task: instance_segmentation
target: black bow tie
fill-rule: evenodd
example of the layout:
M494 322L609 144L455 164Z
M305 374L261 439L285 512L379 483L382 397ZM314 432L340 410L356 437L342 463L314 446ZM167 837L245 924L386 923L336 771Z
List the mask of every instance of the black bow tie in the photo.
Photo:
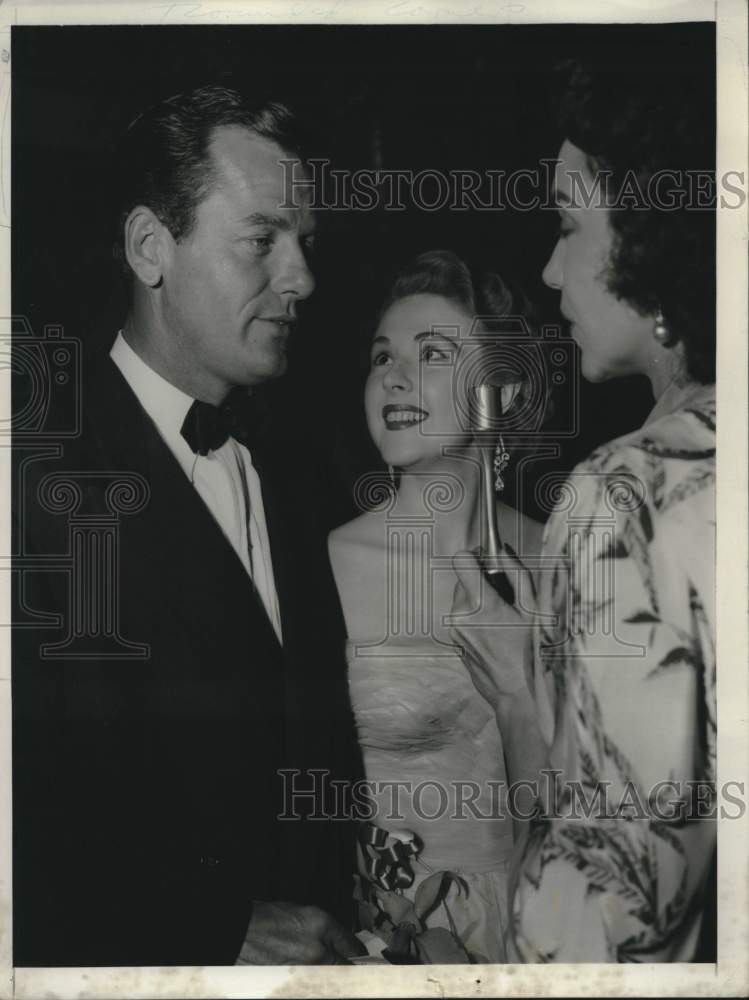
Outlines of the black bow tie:
M196 400L191 405L182 424L181 433L194 453L204 456L210 451L219 449L231 436L248 447L258 428L258 419L260 415L253 403L252 397L242 388L233 389L220 406Z

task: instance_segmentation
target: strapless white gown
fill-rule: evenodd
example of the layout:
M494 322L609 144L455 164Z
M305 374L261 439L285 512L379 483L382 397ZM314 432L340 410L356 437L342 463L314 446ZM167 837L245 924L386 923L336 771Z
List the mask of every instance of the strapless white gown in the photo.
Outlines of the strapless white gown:
M412 866L416 880L404 893L412 898L420 882L434 871L448 870L459 875L469 891L460 892L452 885L444 903L426 918L427 927L451 927L447 907L461 941L474 962L505 962L504 938L507 925L508 862L512 846L512 824L503 807L506 778L501 740L493 711L477 692L460 658L448 648L419 639L373 647L350 641L347 646L350 690L368 781L376 783L373 796L377 806L376 825L390 831L411 830L424 845ZM410 789L395 794L392 786L382 789L382 782L410 782Z

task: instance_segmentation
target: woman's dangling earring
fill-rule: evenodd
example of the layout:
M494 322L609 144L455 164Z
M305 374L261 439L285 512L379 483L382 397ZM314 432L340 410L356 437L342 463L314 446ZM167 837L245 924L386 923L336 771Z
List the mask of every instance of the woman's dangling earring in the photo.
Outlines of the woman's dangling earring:
M672 347L675 342L671 331L660 308L654 314L654 320L653 335L657 342L665 348Z
M495 476L494 488L496 492L501 492L505 486L504 480L502 475L508 464L510 459L510 455L507 451L501 434L500 433L495 450L493 464L493 468Z
M388 474L390 485L394 493L397 491L397 487L394 467L392 465L388 465Z

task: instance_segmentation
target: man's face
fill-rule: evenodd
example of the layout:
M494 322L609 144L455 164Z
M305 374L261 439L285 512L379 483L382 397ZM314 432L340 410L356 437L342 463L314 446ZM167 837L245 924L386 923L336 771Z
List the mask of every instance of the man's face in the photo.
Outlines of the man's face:
M292 192L279 159L287 158L281 148L241 127L217 127L209 147L216 173L208 195L197 205L193 230L178 243L169 238L161 290L161 320L167 334L176 380L204 400L217 403L236 385L254 385L283 374L286 368L286 347L296 313L297 303L310 295L315 285L306 260L312 239L313 219L297 192ZM299 208L279 208L292 202L292 193Z

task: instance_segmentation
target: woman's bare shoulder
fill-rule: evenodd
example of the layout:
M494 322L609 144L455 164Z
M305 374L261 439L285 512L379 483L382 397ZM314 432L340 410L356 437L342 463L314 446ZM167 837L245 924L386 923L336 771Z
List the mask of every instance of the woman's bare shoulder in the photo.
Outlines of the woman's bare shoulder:
M347 630L349 636L366 636L379 635L386 612L384 601L386 573L386 524L382 515L371 511L337 528L329 534L328 540L331 564L338 589Z
M376 512L365 512L365 513L331 531L328 537L328 545L333 568L337 575L342 571L350 570L354 567L361 570L363 560L377 552L383 550L385 545L383 514Z

